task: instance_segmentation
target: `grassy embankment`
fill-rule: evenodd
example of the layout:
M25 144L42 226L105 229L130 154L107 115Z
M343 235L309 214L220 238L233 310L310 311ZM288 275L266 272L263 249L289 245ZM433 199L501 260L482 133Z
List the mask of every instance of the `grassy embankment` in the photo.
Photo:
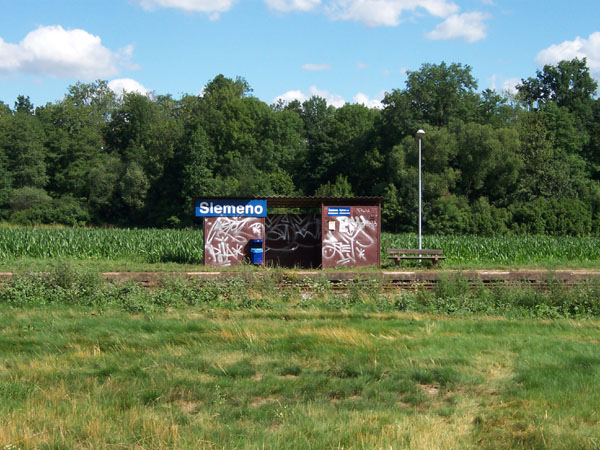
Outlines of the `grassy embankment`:
M320 311L210 311L190 309L136 316L113 309L96 316L86 309L61 307L15 310L1 307L0 330L0 444L4 449L55 448L274 448L313 449L436 448L598 448L600 437L600 361L600 322L560 320L554 321L453 318L416 314L327 313Z
M163 271L208 270L202 266L202 232L195 230L161 230L93 229L1 228L0 233L0 271L13 271L43 270L58 260L66 260L81 266L91 266L100 271L123 270L146 270ZM439 266L448 269L494 268L539 268L546 269L569 268L600 268L600 238L587 237L581 238L538 236L514 236L492 237L462 236L424 236L424 248L442 248L448 258ZM397 235L382 233L382 260L384 268L394 266L386 259L385 250L390 247L416 248L416 236L408 234ZM254 267L238 267L234 270L254 270ZM411 267L411 263L405 263L400 267Z
M146 290L132 283L101 283L96 271L88 272L60 264L47 274L21 274L0 288L0 449L53 448L365 448L598 448L600 441L600 285L588 284L570 288L552 284L547 291L484 288L471 290L461 280L441 282L433 292L385 293L373 280L354 284L346 294L333 291L325 279L315 281L307 293L295 287L281 288L274 277L258 279L249 285L237 279L216 283L168 281L157 290Z

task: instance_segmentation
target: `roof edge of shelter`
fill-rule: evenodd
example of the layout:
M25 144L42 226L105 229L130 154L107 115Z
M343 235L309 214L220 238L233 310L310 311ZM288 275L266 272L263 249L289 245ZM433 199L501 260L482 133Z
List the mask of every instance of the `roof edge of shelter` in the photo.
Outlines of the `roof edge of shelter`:
M268 207L306 208L319 208L323 205L356 206L379 206L383 201L384 197L372 196L338 197L312 196L274 196L216 196L196 197L196 199L203 198L208 198L216 200L267 200Z

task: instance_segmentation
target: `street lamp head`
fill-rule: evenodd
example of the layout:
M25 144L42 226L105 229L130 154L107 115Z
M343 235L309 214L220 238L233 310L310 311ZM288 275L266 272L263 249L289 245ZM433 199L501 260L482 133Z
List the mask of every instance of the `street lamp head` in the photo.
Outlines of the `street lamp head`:
M425 131L423 129L419 129L416 133L416 137L421 138L425 135Z

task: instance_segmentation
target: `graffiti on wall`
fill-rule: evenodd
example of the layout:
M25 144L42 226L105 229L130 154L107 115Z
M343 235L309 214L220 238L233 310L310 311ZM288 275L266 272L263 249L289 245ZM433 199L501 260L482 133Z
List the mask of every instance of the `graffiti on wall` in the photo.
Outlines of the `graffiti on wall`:
M378 242L377 238L378 226L376 220L371 220L366 216L359 215L355 216L328 217L323 245L322 254L324 267L372 264L378 261L373 261L369 254L373 252L374 247L378 252Z
M247 254L247 248L248 244L251 239L261 239L264 235L264 219L255 217L217 217L215 218L207 218L205 224L205 264L219 266L229 266L241 262Z
M266 218L250 217L205 217L205 264L216 266L229 266L238 264L249 256L251 239L265 238L265 262L286 267L317 267L356 266L378 264L380 255L379 240L379 219L380 213L378 207L352 207L349 215L338 216L329 214L330 209L324 209L321 215L309 214L300 215L296 214L274 215Z
M291 252L296 250L301 247L314 247L320 245L321 235L320 217L316 215L307 215L284 214L268 216L266 220L266 238L268 242L268 249Z
M267 261L281 266L316 267L320 265L321 245L321 215L309 214L283 214L281 215L271 215L266 218L266 253L265 257Z

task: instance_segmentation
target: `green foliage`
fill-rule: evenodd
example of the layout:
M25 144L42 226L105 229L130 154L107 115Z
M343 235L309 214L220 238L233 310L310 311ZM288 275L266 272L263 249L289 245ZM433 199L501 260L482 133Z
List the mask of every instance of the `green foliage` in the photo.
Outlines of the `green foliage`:
M45 159L47 151L44 146L43 131L40 121L34 113L28 98L19 97L15 110L11 117L5 117L0 123L0 148L6 156L6 166L10 174L14 188L29 186L37 188L44 188L48 181L47 170Z
M424 235L423 240L423 248L443 249L447 264L463 264L473 266L487 265L496 267L509 265L513 267L538 265L555 266L578 266L590 264L600 259L600 240L596 237L583 237L577 238L562 236L539 235L535 236L527 235L482 236L466 235ZM382 233L382 250L389 248L415 248L418 237L414 234L396 234ZM382 262L386 257L385 252L382 256Z
M418 287L414 292L384 291L382 282L375 278L356 279L345 283L346 292L333 292L327 279L316 280L310 290L301 295L295 288L283 285L275 277L247 278L232 278L222 281L187 281L181 278L164 278L157 288L150 290L132 282L105 282L98 272L77 268L71 264L59 261L46 272L18 274L0 287L0 305L5 304L15 307L42 307L50 304L91 307L102 310L115 308L134 313L163 311L167 308L195 307L208 310L217 309L234 311L245 310L321 309L328 311L344 311L379 313L402 311L462 316L479 315L490 315L514 318L600 318L600 304L596 301L600 293L599 279L568 286L552 280L550 272L547 287L541 288L525 284L518 285L498 283L492 286L477 285L473 287L466 279L456 275L443 276L431 291Z
M47 208L50 204L52 200L45 190L27 186L12 191L9 200L11 209L16 212L34 208Z
M540 106L553 101L560 107L566 107L575 112L582 112L582 109L589 105L598 88L597 82L591 77L586 59L576 59L560 61L556 66L550 65L545 65L542 71L536 71L536 78L530 78L522 80L522 84L517 87L520 95L527 104Z
M70 195L66 195L57 199L51 199L48 197L43 203L34 205L26 209L16 210L11 214L10 219L11 223L22 225L51 224L59 224L71 226L80 226L84 225L90 221L90 217L88 211L81 202Z
M590 234L592 230L592 212L587 204L579 200L557 199L548 199L539 198L527 203L515 203L511 208L513 219L513 226L519 233L546 234L568 236L585 236Z
M346 177L340 174L336 179L334 183L332 183L329 181L325 184L320 186L315 192L315 196L334 197L352 197L353 195L351 186Z
M132 162L126 169L120 183L121 198L125 204L134 210L140 209L144 206L149 186L149 182L141 166L134 162Z
M0 344L5 366L0 375L0 418L4 448L99 448L113 446L131 448L399 448L593 448L600 436L595 420L600 399L598 323L587 320L510 320L487 317L450 318L423 314L374 314L312 310L252 311L204 310L191 307L166 311L135 311L53 306L14 309L3 304L0 317Z
M591 77L585 58L545 66L536 76L522 80L517 96L504 96L488 89L478 93L471 66L455 63L423 64L418 70L409 72L404 88L393 89L383 97L381 110L353 103L336 108L320 97L269 106L252 95L252 88L244 78L231 79L219 74L207 83L201 95L144 95L130 93L117 97L103 80L70 86L62 100L35 108L27 96L20 96L12 109L0 103L0 219L22 224L54 223L138 227L192 226L194 197L283 195L384 196L382 229L406 232L414 229L417 216L418 151L414 132L421 127L427 131L422 143L423 205L425 232L495 234L531 232L582 236L600 234L600 100L596 98L597 84Z
M162 263L169 262L198 264L202 262L202 233L194 230L118 229L103 229L69 228L59 229L5 228L0 235L0 259L31 258L73 258L82 260L97 259L124 260L151 263Z
M477 84L471 73L471 67L457 63L447 64L443 61L440 65L424 63L419 70L407 72L407 92L412 101L411 103L413 112L420 121L435 126L444 126L449 124L452 119L471 120L475 105L478 99L476 94Z
M470 210L470 216L459 210L467 227L480 235L423 235L424 248L442 248L447 259L443 264L450 267L459 265L492 267L505 266L533 266L554 267L558 266L583 267L596 265L600 258L600 238L590 236L575 238L569 236L569 226L574 226L572 210L588 211L582 204L563 204L562 216L556 215L551 211L546 214L541 211L553 206L541 205L539 220L543 221L545 217L552 221L556 236L546 235L533 236L529 235L503 234L509 219L503 216L504 210L495 209L483 201L479 206ZM31 258L50 260L65 258L84 261L105 261L150 264L163 263L198 264L202 263L203 240L201 231L192 229L111 229L67 228L52 229L3 227L0 236L0 259L7 262ZM381 241L382 261L386 261L385 249L390 248L415 248L417 241L416 234L392 234L383 232ZM527 218L527 223L536 223L534 218ZM516 212L518 221L524 220ZM536 231L532 228L523 231Z

